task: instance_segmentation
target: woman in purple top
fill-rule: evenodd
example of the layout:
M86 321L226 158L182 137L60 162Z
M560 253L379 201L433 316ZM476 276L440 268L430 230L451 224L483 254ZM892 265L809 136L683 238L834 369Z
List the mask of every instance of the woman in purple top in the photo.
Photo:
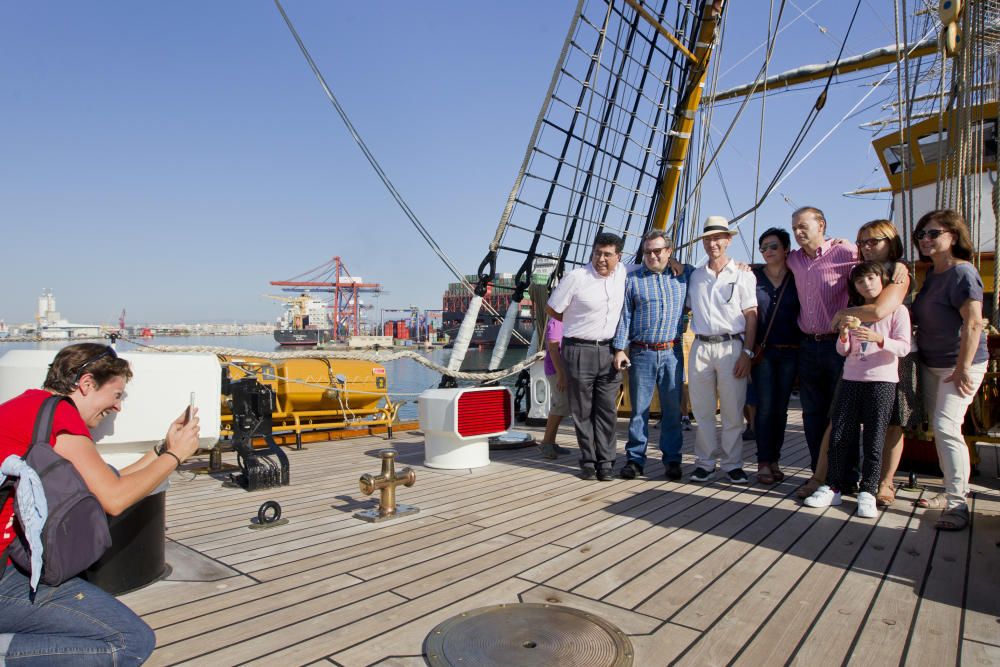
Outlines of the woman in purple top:
M967 226L960 215L950 210L937 210L924 215L916 225L913 238L922 260L929 259L933 265L926 275L922 288L914 300L913 313L917 328L916 339L921 365L925 405L932 421L939 462L944 475L945 493L917 503L923 507L944 509L935 527L946 530L962 530L968 525L969 511L966 501L970 468L969 450L962 435L962 427L966 411L983 379L988 359L982 312L984 289L980 274L970 262L973 250Z
M548 459L555 459L561 454L568 454L569 450L556 444L556 438L562 419L571 415L566 390L566 376L560 351L563 334L563 322L555 318L549 318L543 338L546 351L544 362L544 369L549 390L550 402L545 433L539 447L542 457Z

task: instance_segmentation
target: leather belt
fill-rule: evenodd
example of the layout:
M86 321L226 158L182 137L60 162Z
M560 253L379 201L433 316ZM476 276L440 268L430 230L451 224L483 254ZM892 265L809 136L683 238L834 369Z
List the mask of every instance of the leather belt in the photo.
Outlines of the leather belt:
M821 342L828 341L833 341L837 338L838 334L836 333L829 333L819 334L805 333L804 336L807 341Z
M708 335L704 335L696 334L696 339L700 341L715 344L732 340L742 340L742 334L730 334Z
M564 343L579 345L606 346L611 344L612 339L600 340L589 340L570 337L562 337L563 344Z
M640 341L632 341L631 346L640 348L641 349L659 351L671 349L676 345L680 344L680 339L676 339L676 340L658 343L648 343Z

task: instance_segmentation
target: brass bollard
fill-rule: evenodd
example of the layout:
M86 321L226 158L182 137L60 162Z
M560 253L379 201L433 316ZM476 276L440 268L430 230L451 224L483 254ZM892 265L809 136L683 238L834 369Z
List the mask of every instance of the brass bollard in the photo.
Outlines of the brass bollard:
M378 522L420 512L417 507L396 503L396 487L401 484L407 487L413 486L415 482L415 472L409 468L404 468L397 476L394 466L396 451L391 449L381 450L382 464L381 472L377 477L367 473L360 477L359 486L362 493L366 495L372 495L376 490L380 490L380 502L378 508L355 513L354 517L370 522Z

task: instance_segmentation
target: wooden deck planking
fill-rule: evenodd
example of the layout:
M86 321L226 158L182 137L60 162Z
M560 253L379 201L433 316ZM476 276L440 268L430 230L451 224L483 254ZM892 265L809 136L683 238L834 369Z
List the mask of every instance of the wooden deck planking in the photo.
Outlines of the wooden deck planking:
M934 549L920 593L920 597L905 656L935 665L958 664L961 643L962 607L965 590L967 556L969 546L969 531L953 532L937 531ZM926 528L930 528L939 515L940 511L926 511L920 518Z
M831 664L843 663L850 653L856 637L867 619L871 602L878 590L883 574L889 566L900 542L910 522L910 516L894 512L881 512L877 525L857 551L854 560L839 582L835 591L828 599L825 607L796 654L796 661L805 664L820 662Z
M703 580L695 582L698 591L696 595L680 596L673 605L666 591L658 591L653 600L657 601L657 608L673 622L708 632L725 615L729 606L742 601L743 596L768 570L815 522L813 518L796 511L796 504L790 498L783 498L774 508L784 516L775 515L770 530L756 544L733 539L715 554L715 563L700 563L695 572ZM672 585L675 593L683 590L681 580ZM648 603L643 606L652 611L653 605Z
M878 664L888 661L896 663L905 652L919 597L919 587L926 573L928 560L932 554L936 533L929 530L919 530L919 516L912 504L921 494L899 491L893 509L889 511L892 515L909 516L906 532L900 541L892 562L886 570L880 588L870 606L866 622L856 637L853 652L856 657L849 662L856 665Z
M978 491L972 501L973 515L973 526L969 561L967 595L964 606L965 612L963 637L972 652L986 652L995 656L1000 655L1000 567L1000 494ZM996 470L999 459L995 444L980 450L981 459L980 470L983 475Z
M835 507L823 511L809 510L816 516L814 527L809 532L815 539L801 546L811 551L803 564L805 568L797 579L786 579L771 590L787 591L769 616L765 619L739 657L739 664L754 665L785 661L796 653L800 644L809 633L813 624L855 555L857 547L872 530L871 524L849 519Z
M937 513L911 510L902 492L897 506L874 523L849 516L854 501L823 511L802 508L790 492L809 475L801 429L791 424L783 456L787 481L769 488L732 486L720 479L706 485L666 482L654 446L644 478L605 484L576 478L576 452L555 461L541 460L534 448L491 453L492 465L472 471L439 471L422 467L422 434L407 432L390 442L378 437L343 442L310 444L308 451L290 451L293 486L256 494L224 489L213 478L177 479L168 495L169 537L234 569L238 575L211 582L163 581L124 597L157 631L159 645L151 665L261 663L412 666L423 663L422 643L430 628L462 611L491 604L520 601L570 605L603 616L631 636L638 665L785 662L907 660L913 664L956 664L958 658L998 665L996 556L1000 527L1000 496L993 487L976 493L976 526L965 542L938 538L929 525ZM399 501L420 506L420 514L385 524L363 524L350 514L374 503L357 492L357 476L380 468L374 454L389 444L399 447L397 466L417 468L418 485L399 491ZM248 520L262 501L273 497L281 502L290 523L274 530L248 530ZM967 561L969 588L948 589L945 565L959 565L964 583ZM996 448L982 453L981 473L997 470ZM685 474L690 473L694 431L685 433ZM744 443L744 460L753 481L753 443ZM573 447L573 433L564 426L559 442ZM951 648L927 651L934 640Z

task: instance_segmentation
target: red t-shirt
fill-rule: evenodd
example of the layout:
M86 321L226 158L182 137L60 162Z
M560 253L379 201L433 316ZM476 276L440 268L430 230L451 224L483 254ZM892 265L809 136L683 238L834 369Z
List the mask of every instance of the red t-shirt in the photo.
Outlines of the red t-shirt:
M10 454L24 455L30 443L36 418L43 401L53 394L44 390L32 389L0 405L0 463ZM59 404L55 412L50 443L54 445L58 435L63 434L79 435L91 438L90 432L76 408L64 401ZM13 493L11 496L0 510L0 554L14 538Z

